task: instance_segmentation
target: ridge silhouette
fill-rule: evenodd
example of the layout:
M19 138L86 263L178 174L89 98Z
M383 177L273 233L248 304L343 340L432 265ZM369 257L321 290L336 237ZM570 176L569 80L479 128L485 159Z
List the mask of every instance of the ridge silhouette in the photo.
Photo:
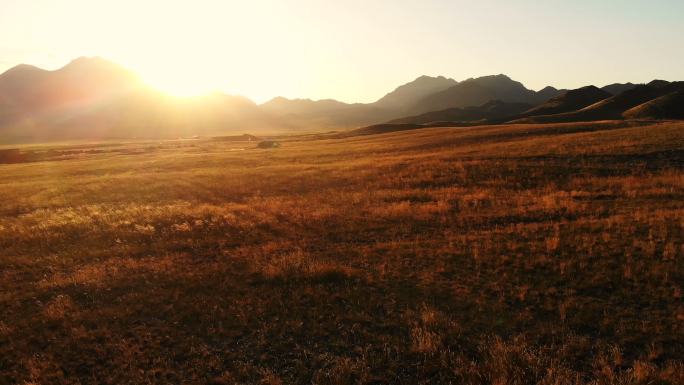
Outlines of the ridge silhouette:
M445 125L472 124L569 122L587 120L624 119L679 119L682 114L682 83L655 80L647 84L617 83L602 87L588 86L573 90L559 90L550 86L534 91L503 74L486 76L459 81L441 76L421 76L398 87L373 103L346 103L330 99L321 100L276 98L259 105L244 97L218 93L192 98L173 97L146 86L135 73L117 64L98 57L79 57L58 70L49 71L25 64L20 64L0 74L0 139L25 138L32 140L86 138L158 137L254 133L327 131L362 127L379 123L420 125L440 123Z

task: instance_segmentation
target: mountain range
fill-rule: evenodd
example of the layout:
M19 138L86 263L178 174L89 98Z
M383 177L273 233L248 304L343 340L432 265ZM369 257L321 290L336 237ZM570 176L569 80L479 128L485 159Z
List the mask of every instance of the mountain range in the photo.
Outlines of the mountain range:
M436 77L422 76L395 89L373 103L345 103L334 100L289 99L278 97L259 105L246 98L218 93L194 98L171 97L147 86L132 72L103 58L83 58L75 60L55 71L48 71L29 65L18 65L0 75L0 142L89 138L170 137L252 132L257 134L348 129L380 123L413 125L459 123L546 122L605 119L639 119L680 118L682 114L682 82L654 81L648 84L611 84L600 89L593 86L572 90L559 90L550 86L536 92L504 75L493 75L459 81L441 76Z
M582 121L611 120L630 118L630 119L676 119L684 109L684 104L677 104L677 96L684 88L684 82L670 82L659 80L655 80L647 84L636 85L616 95L606 94L601 100L599 95L594 95L594 102L585 106L579 105L574 108L559 111L552 114L545 113L531 114L521 119L513 119L511 123L548 123ZM590 92L596 91L587 89L584 96L588 98Z
M437 111L433 111L413 116L397 119L387 122L390 124L434 124L457 122L482 122L495 119L507 118L531 109L533 105L527 103L515 102L505 102L498 100L493 100L479 106L469 106L461 108L457 107Z
M210 134L238 129L251 130L263 127L280 127L281 122L266 115L255 103L244 97L227 95L217 93L195 98L172 97L148 87L132 72L114 63L98 58L80 58L55 71L48 71L26 65L16 66L0 75L0 140L44 140L82 138L166 137L192 135L197 133Z

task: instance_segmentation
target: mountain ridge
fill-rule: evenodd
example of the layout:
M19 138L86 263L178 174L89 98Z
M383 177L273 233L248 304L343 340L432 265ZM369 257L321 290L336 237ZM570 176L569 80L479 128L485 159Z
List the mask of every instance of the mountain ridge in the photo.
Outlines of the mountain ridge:
M418 115L397 119L387 122L387 124L429 124L433 125L437 122L447 122L451 123L464 122L469 123L507 117L529 109L533 106L526 103L512 103L496 100L491 101L479 106L471 106L460 108L456 107L443 110L433 111Z
M535 104L542 101L546 97L552 95L548 87L543 89L544 93L540 95L536 92L527 88L521 83L513 80L506 75L500 74L467 79L443 91L435 93L421 100L410 113L418 114L436 110L442 110L450 108L460 108L481 105L492 100L498 100L511 103L524 103ZM557 94L557 89L553 88Z
M684 82L660 82L638 85L621 93L599 101L583 108L573 111L556 114L540 115L510 121L516 123L556 123L578 121L615 120L625 119L625 112L658 98L679 90L684 89ZM684 104L679 108L684 109Z
M277 97L259 105L247 98L219 93L193 98L174 98L144 84L135 73L115 63L99 57L78 57L59 69L49 71L27 64L17 65L0 74L0 138L10 136L32 136L39 138L120 136L125 135L153 136L198 135L243 132L248 129L260 133L281 130L293 131L350 129L385 122L426 122L433 121L476 123L480 121L492 123L521 120L545 122L584 119L619 119L646 114L673 116L680 100L678 93L637 111L626 111L677 90L676 84L658 79L647 84L617 83L601 87L588 86L575 90L560 90L550 86L535 91L503 74L485 76L458 81L442 76L423 75L397 87L372 103L347 103L331 99L314 100Z

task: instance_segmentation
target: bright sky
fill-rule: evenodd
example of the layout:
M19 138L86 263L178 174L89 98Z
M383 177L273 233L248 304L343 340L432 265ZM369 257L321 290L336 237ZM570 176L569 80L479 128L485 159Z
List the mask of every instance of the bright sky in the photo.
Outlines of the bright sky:
M329 0L198 0L188 1L158 0L0 0L0 72L22 62L56 70L77 56L101 56L135 70L152 85L176 94L196 94L216 89L235 94L241 94L261 102L277 96L367 102L420 75L443 75L460 80L475 76L504 73L536 90L547 85L565 88L621 82L646 82L655 78L684 81L684 0Z

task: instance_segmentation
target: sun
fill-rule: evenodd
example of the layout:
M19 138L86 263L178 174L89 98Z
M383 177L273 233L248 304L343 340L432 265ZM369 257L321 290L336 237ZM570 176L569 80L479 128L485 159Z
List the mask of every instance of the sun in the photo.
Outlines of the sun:
M140 63L134 69L145 83L151 87L166 94L177 97L194 97L206 95L215 92L222 87L224 75L220 69L185 59L176 57L168 59L157 58Z
M147 80L148 84L159 91L171 96L187 98L188 97L197 97L202 96L216 92L217 87L209 82L184 78L182 76L174 79L157 79Z

